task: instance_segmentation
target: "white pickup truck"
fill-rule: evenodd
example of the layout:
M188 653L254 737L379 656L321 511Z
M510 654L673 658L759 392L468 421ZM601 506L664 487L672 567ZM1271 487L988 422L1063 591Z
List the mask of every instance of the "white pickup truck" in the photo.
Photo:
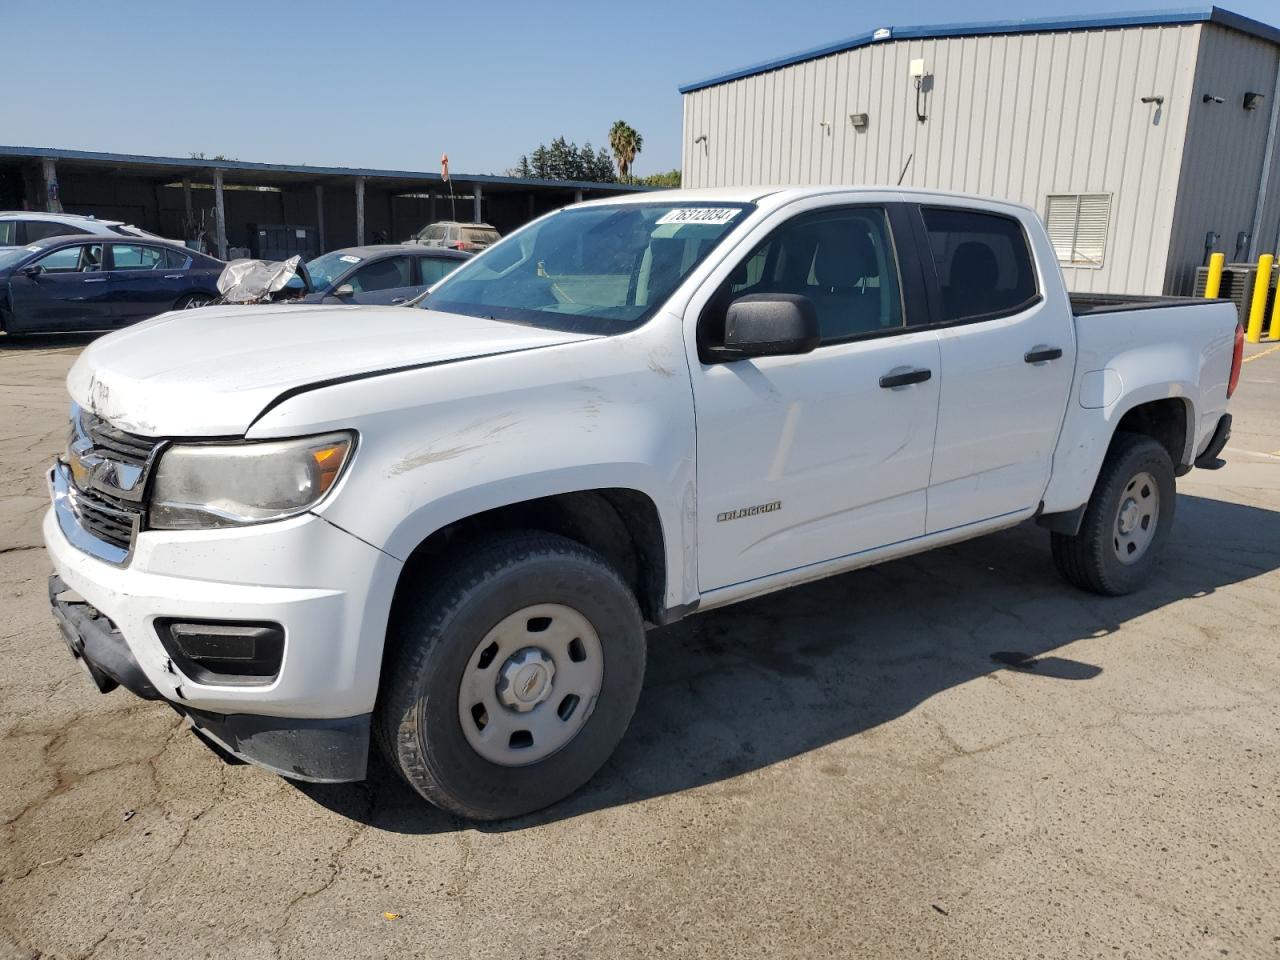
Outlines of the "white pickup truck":
M645 626L1037 519L1066 580L1101 594L1128 593L1150 574L1173 522L1176 475L1221 464L1242 342L1231 304L1163 298L1069 298L1043 225L1029 208L965 196L866 187L659 192L578 205L542 217L483 253L407 307L215 308L164 315L92 343L70 372L72 434L49 478L53 503L45 522L52 608L72 651L104 692L118 685L176 707L217 748L294 778L331 782L364 778L371 738L422 797L468 818L502 818L538 809L573 792L599 768L622 737L636 704L646 663Z

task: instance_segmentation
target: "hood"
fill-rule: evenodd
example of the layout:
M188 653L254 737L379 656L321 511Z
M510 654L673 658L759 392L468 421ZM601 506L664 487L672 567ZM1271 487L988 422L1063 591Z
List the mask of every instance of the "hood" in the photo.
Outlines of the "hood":
M334 380L583 340L593 336L540 329L467 316L393 306L239 307L235 306L168 313L97 340L84 350L67 377L73 400L123 430L150 437L242 435L264 408L286 391Z

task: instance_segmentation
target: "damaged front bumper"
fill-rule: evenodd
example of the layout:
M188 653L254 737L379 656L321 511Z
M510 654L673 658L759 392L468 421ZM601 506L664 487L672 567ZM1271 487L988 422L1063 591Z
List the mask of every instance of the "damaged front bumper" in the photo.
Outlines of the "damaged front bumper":
M371 714L335 719L296 718L222 713L200 709L162 697L133 656L121 632L112 621L69 588L57 574L50 576L48 589L51 610L69 650L101 693L108 693L120 686L144 699L164 701L190 721L193 731L219 754L263 767L288 778L317 782L342 782L363 779L366 773Z

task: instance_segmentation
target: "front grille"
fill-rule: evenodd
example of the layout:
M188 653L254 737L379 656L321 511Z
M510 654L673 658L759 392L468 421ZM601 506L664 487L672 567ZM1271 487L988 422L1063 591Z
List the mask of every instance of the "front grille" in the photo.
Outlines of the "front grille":
M143 437L121 430L86 410L78 410L73 417L73 427L66 458L70 469L68 503L80 527L95 538L125 551L131 550L136 530L140 529L144 508L142 501L148 469L161 440Z
M131 547L135 523L141 516L141 510L139 506L108 497L96 491L86 491L76 487L72 501L73 509L85 530L99 539L126 550Z
M112 426L104 420L86 411L81 416L81 425L94 450L110 455L114 458L141 467L145 465L151 453L160 441L156 439L143 437L128 433Z

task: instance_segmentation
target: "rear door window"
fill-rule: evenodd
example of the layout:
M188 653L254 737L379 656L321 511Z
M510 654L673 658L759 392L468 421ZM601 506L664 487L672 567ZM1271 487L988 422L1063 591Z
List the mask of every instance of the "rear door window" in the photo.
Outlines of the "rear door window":
M1033 259L1022 225L1013 218L968 209L935 207L921 210L941 294L944 322L989 319L1016 313L1038 301L1038 288Z
M170 248L165 250L164 255L164 261L165 269L174 270L179 270L185 268L190 258L186 251L178 248Z
M419 262L422 285L431 285L442 279L459 266L462 261L453 259L435 258L420 258Z
M117 244L111 244L112 252L112 269L126 271L143 271L154 270L162 267L165 261L165 252L157 248L131 244Z

